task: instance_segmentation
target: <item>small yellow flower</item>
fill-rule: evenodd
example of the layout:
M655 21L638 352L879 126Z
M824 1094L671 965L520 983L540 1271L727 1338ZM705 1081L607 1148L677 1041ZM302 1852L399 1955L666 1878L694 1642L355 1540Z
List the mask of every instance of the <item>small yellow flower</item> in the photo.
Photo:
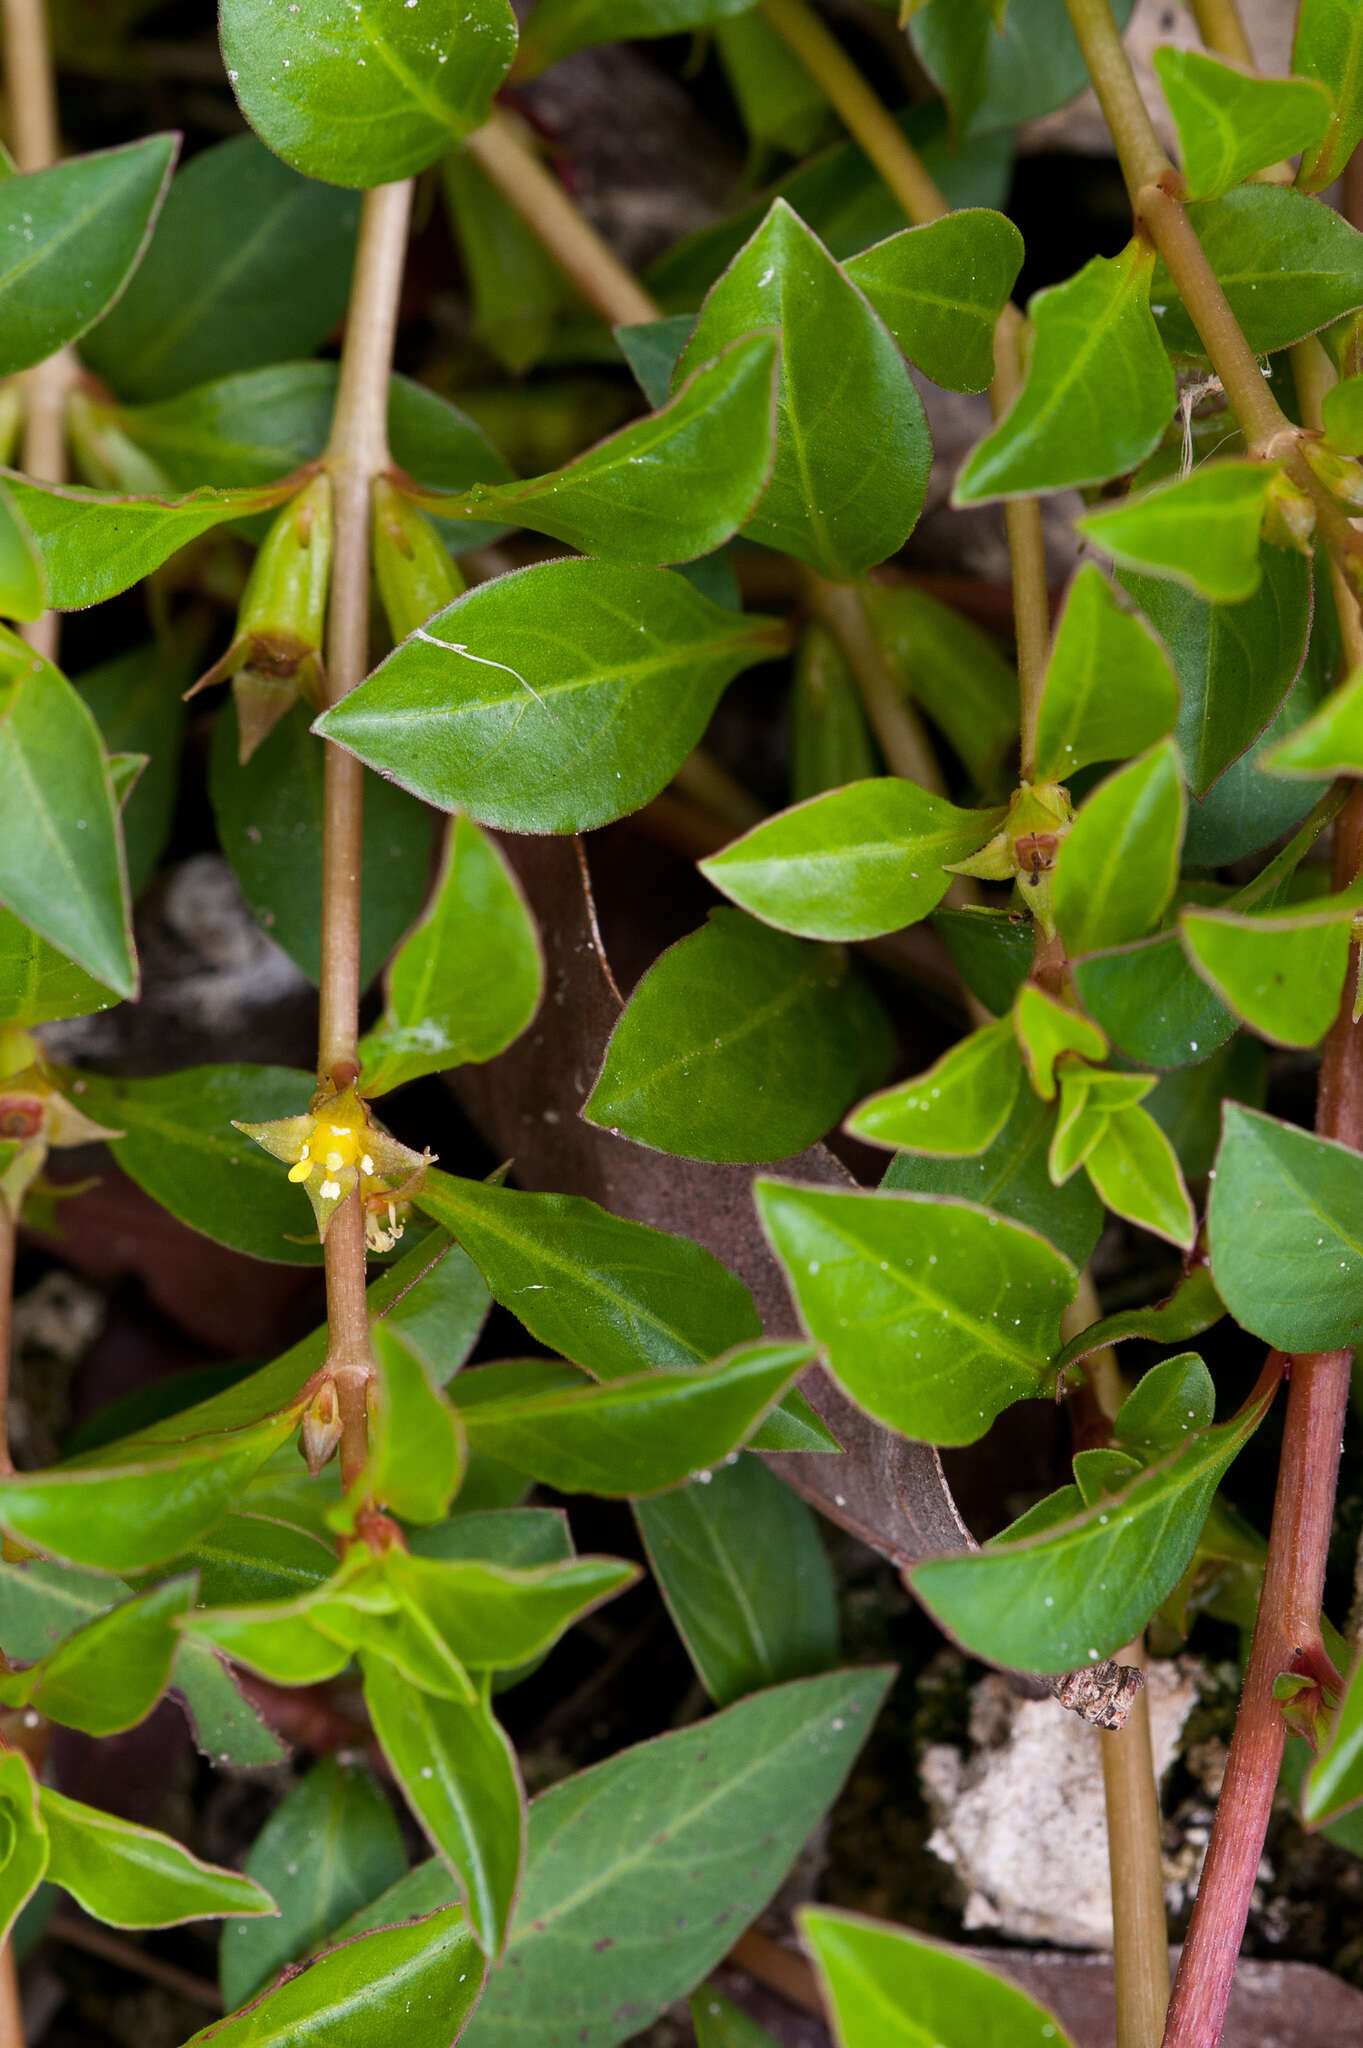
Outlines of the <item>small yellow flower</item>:
M289 1180L306 1188L323 1242L334 1210L358 1188L364 1200L367 1244L374 1252L390 1250L403 1233L398 1211L419 1185L432 1154L419 1154L401 1144L375 1122L353 1083L339 1092L318 1091L307 1114L255 1124L237 1120L234 1125L276 1158L289 1165Z

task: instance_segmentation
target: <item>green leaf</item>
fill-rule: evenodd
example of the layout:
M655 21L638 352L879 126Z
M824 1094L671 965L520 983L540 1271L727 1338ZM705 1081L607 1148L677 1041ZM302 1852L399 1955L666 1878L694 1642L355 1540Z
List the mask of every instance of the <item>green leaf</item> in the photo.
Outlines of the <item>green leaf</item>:
M845 1129L865 1142L943 1157L969 1157L984 1151L997 1137L1012 1113L1023 1073L1012 1019L1006 1016L962 1039L921 1076L885 1090L862 1103L846 1120Z
M581 300L551 255L475 157L466 154L446 156L440 166L442 192L455 234L471 300L470 335L514 378L535 366L548 350L559 315L581 309Z
M1363 305L1363 237L1331 208L1283 185L1255 183L1239 187L1218 199L1195 202L1188 207L1189 219L1251 349L1260 356L1281 350ZM1174 353L1201 354L1202 343L1163 263L1157 266L1152 290L1155 303L1162 307L1159 324L1164 343Z
M522 1568L564 1561L574 1556L571 1532L564 1512L546 1508L515 1508L462 1514L434 1528L411 1531L410 1547L414 1555L439 1558L474 1558L501 1565Z
M323 751L308 729L313 710L297 703L256 748L245 767L239 761L237 708L229 702L219 711L212 745L209 788L220 841L255 920L315 984L320 977L320 909L322 872ZM426 892L435 819L392 783L377 778L366 782L361 913L360 985L367 986L419 912Z
M1052 880L1055 919L1071 955L1086 953L1140 939L1157 923L1172 896L1177 880L1186 809L1178 756L1172 741L1166 740L1105 779L1084 802L1060 848Z
M9 1751L0 1758L0 1845L0 1939L7 1938L20 1911L42 1880L49 1860L49 1839L38 1808L38 1788L26 1758L19 1751Z
M1274 717L1303 666L1312 616L1310 570L1303 557L1271 546L1260 547L1261 582L1249 600L1231 604L1211 603L1174 581L1125 573L1119 579L1164 642L1178 678L1181 696L1176 737L1193 797L1201 798L1231 764L1253 745Z
M1071 584L1046 671L1037 723L1034 779L1067 781L1076 771L1093 763L1123 760L1157 742L1173 729L1179 712L1179 692L1165 651L1144 621L1121 608L1097 567L1084 563Z
M1123 1403L1113 1426L1118 1442L1145 1458L1178 1450L1185 1435L1212 1425L1215 1407L1215 1386L1207 1369L1195 1352L1164 1360L1146 1373ZM1149 1335L1157 1342L1174 1342L1207 1326L1222 1312L1219 1299L1206 1300L1211 1277L1205 1267L1196 1269L1168 1302L1153 1310L1133 1313L1146 1318L1145 1328L1120 1330L1119 1335ZM1193 1307L1193 1297L1206 1306Z
M766 820L699 865L708 879L742 908L785 931L813 940L866 939L917 922L938 904L951 880L944 867L977 851L1002 823L1003 811L966 811L900 777L872 777L816 796Z
M1332 1719L1326 1743L1310 1767L1302 1789L1302 1814L1309 1827L1317 1827L1356 1807L1363 1798L1363 1666L1356 1660L1344 1693Z
M837 1591L815 1518L809 1508L755 1457L743 1456L670 1493L637 1502L635 1512L651 1568L673 1620L710 1698L720 1707L749 1692L826 1669L838 1661Z
M18 515L8 491L0 485L0 616L11 619L30 620L37 618L46 607L47 591L44 567L36 542Z
M33 1474L10 1474L0 1479L0 1524L16 1541L49 1556L116 1572L150 1567L176 1557L223 1514L261 1464L296 1427L296 1415L285 1412L238 1430L160 1440L133 1438Z
M294 484L274 484L228 491L199 488L179 497L131 496L64 485L40 484L7 470L0 473L18 509L36 538L45 566L51 605L60 610L81 609L117 595L152 573L176 551L218 525L274 508L294 493Z
M1221 1107L1225 1099L1262 1106L1265 1090L1265 1053L1262 1044L1240 1033L1208 1061L1164 1075L1144 1104L1172 1141L1187 1178L1204 1180L1213 1164L1220 1133Z
M96 979L126 998L137 991L138 971L132 945L126 873L109 768L95 721L81 699L55 667L0 626L0 781L6 796L0 808L0 897L12 912Z
M173 1925L192 1920L230 1916L273 1915L277 1909L269 1893L254 1879L202 1861L170 1837L67 1798L49 1787L38 1787L38 1810L50 1840L49 1880L67 1890L86 1911L105 1924L137 1928Z
M252 136L241 134L200 152L179 172L168 193L149 248L113 312L85 340L82 357L121 397L135 402L167 397L232 373L306 357L323 341L344 312L360 205L354 197L298 177Z
M1055 1111L1029 1088L1020 1090L1011 1115L1000 1134L981 1156L965 1160L941 1160L900 1152L893 1158L881 1184L886 1189L960 1197L1029 1226L1056 1246L1076 1267L1084 1266L1096 1245L1103 1221L1102 1209L1086 1178L1079 1174L1057 1189L1049 1178L1047 1156L1055 1123Z
M1173 1147L1152 1116L1137 1104L1111 1113L1102 1132L1083 1161L1089 1178L1107 1208L1185 1249L1191 1248L1197 1233L1197 1220Z
M529 527L609 561L648 567L690 561L723 545L753 513L771 478L774 457L778 351L772 337L753 333L734 342L712 361L702 361L663 409L628 426L563 468L521 484L476 484L458 500L423 499L426 508L449 520L465 517Z
M605 1386L545 1392L501 1393L495 1379L488 1398L479 1398L478 1372L465 1375L455 1386L470 1443L561 1491L623 1496L661 1492L714 1465L750 1440L757 1425L813 1353L807 1344L757 1344L738 1347L703 1371L651 1371L612 1381Z
M224 2005L230 2010L263 1988L281 1967L298 1961L343 1922L405 1874L407 1856L390 1805L370 1771L362 1763L327 1757L294 1783L256 1837L246 1860L246 1875L275 1896L279 1911L273 1920L236 1921L224 1929L219 1954L219 1977Z
M1230 1039L1237 1028L1237 1018L1194 972L1175 932L1164 932L1131 944L1094 953L1070 963L1074 987L1084 1007L1118 1051L1143 1065L1166 1069L1204 1060Z
M776 1888L813 1826L833 1801L888 1685L887 1671L862 1667L767 1689L691 1727L630 1749L549 1789L531 1808L525 1875L506 1962L492 1977L461 2048L543 2048L558 2040L582 2048L613 2048L628 2027L635 2035L714 1967Z
M468 1357L481 1332L489 1306L489 1293L474 1262L440 1230L431 1230L392 1271L396 1273L409 1265L416 1269L405 1273L397 1297L382 1315L386 1334L422 1362L434 1384L445 1386Z
M517 65L517 76L531 76L575 50L596 44L680 34L743 11L753 0L539 0L523 34Z
M1186 477L1165 483L1078 519L1075 526L1097 549L1125 567L1164 576L1209 599L1236 604L1254 596L1261 579L1259 535L1268 493L1276 473L1271 466L1227 458L1204 464Z
M1018 733L1018 692L1016 672L994 638L947 605L909 584L870 584L861 589L863 609L881 651L904 697L918 705L944 735L980 789L994 796Z
M403 2048L450 2048L478 1999L483 1982L483 1962L461 1909L439 1911L403 1926L390 1926L328 1951L242 2013L212 2022L194 2035L184 2048L314 2048L354 2048L358 2039L401 2040Z
M792 798L798 802L876 775L876 758L859 692L850 668L835 639L824 627L812 622L802 634L797 652L791 704L791 757L790 786Z
M1338 454L1356 456L1363 452L1363 375L1345 375L1323 393L1321 402L1322 424L1329 448Z
M413 1811L460 1883L474 1936L493 1961L504 1949L519 1881L524 1847L524 1797L514 1751L489 1707L480 1702L467 1706L416 1691L380 1658L364 1657L364 1698L377 1739Z
M1190 961L1207 984L1230 1009L1269 1041L1304 1048L1315 1044L1325 1035L1338 1010L1348 962L1352 920L1359 913L1356 891L1341 897L1320 899L1267 915L1239 914L1233 910L1187 907L1180 913L1179 932Z
M953 488L953 503L963 505L1074 485L1099 483L1135 467L1156 447L1176 404L1174 378L1149 306L1154 251L1137 239L1115 258L1093 257L1073 279L1036 294L1028 304L1035 337L1024 386L1006 416L970 455Z
M1017 228L1005 216L986 209L963 209L891 237L847 261L846 274L866 296L906 356L930 379L949 390L976 392L986 389L994 374L994 329L1022 265L1023 243Z
M185 716L180 692L193 680L192 662L179 649L146 644L83 672L73 684L95 718L107 753L128 751L147 755L147 764L121 811L130 893L134 901L150 881L169 837L178 789L180 748Z
M1065 1055L1077 1055L1081 1060L1098 1061L1106 1057L1108 1047L1103 1033L1094 1023L1029 980L1020 987L1012 1009L1013 1022L1034 1089L1047 1101L1055 1098L1057 1062Z
M1192 1556L1216 1486L1263 1416L1272 1398L1272 1387L1226 1423L1198 1431L1119 1492L1035 1534L1005 1532L976 1553L927 1561L908 1572L914 1593L960 1644L1000 1665L1054 1673L1106 1657L1130 1641L1175 1586Z
M290 17L265 0L224 0L219 20L227 73L247 120L271 149L304 174L343 186L372 187L410 177L430 165L486 120L516 48L516 20L506 0L427 0L421 13L384 0L313 0L305 17Z
M734 910L713 910L706 925L668 950L638 985L612 1034L599 1077L581 1113L586 1121L674 1155L726 1162L770 1161L798 1153L824 1133L854 1097L866 1062L867 1000L845 954L778 933Z
M272 1502L256 1507L251 1493L245 1494L238 1511L228 1513L175 1562L178 1568L197 1571L200 1580L199 1599L206 1606L238 1601L248 1603L293 1596L324 1582L335 1567L334 1549L323 1540L321 1532L281 1519Z
M543 995L544 970L538 934L517 880L493 842L468 819L457 815L451 823L444 866L429 909L398 951L386 974L384 1016L360 1043L363 1094L372 1098L419 1076L495 1057L530 1025Z
M922 406L899 350L865 299L786 201L776 200L763 222L712 288L677 370L679 380L737 338L755 329L776 329L780 340L776 463L770 486L744 531L749 538L788 553L826 576L847 581L900 548L922 509L932 454ZM859 402L850 409L842 400L853 389Z
M737 103L754 157L766 151L782 151L801 159L827 135L834 118L822 90L785 41L759 10L751 9L742 15L725 15L713 23L714 41L727 81Z
M1349 1346L1363 1322L1363 1240L1357 1219L1363 1214L1363 1159L1348 1148L1227 1101L1208 1216L1209 1245L1213 1275L1228 1310L1244 1328L1290 1354Z
M583 1556L520 1571L475 1558L431 1559L397 1553L388 1559L387 1580L402 1605L438 1636L459 1663L473 1670L509 1670L544 1652L589 1611L627 1588L638 1575L635 1565L611 1558ZM587 1390L598 1400L606 1390Z
M8 375L39 362L83 334L117 298L138 263L167 186L179 139L166 133L118 148L74 158L0 182L0 244L7 253L0 265L0 375Z
M657 794L697 744L724 687L740 670L779 651L784 631L772 620L734 614L702 597L684 578L667 570L627 568L588 559L544 563L481 585L418 631L359 687L315 722L314 730L348 748L371 766L440 808L465 810L481 822L528 832L577 832L627 814Z
M1015 918L1006 910L994 910L976 906L962 911L939 910L930 921L934 930L943 941L967 989L995 1016L1010 1010L1018 992L1029 976L1034 950L1030 921Z
M100 1737L131 1728L146 1717L167 1686L178 1639L171 1624L175 1617L186 1614L198 1590L193 1575L172 1579L139 1598L126 1600L78 1629L37 1664L0 1675L0 1699L12 1707L30 1706L55 1722Z
M906 1435L937 1443L973 1443L1012 1400L1044 1392L1059 1339L1060 1315L1074 1294L1075 1274L1070 1262L1035 1233L969 1202L903 1193L842 1193L759 1179L755 1188L759 1216L785 1271L803 1323L847 1393L870 1414Z
M991 2048L1069 2048L1069 2039L1048 2011L1007 1980L961 1954L909 1932L846 1912L805 1906L799 1915L802 1936L814 1959L840 2048L970 2048L987 2039Z
M694 1994L690 2001L690 2014L698 2048L778 2048L775 2038L719 1993L707 1986Z
M920 60L947 97L958 136L1012 127L1064 105L1084 89L1089 77L1062 0L1022 0L1001 13L986 0L929 0L912 13L907 30ZM1118 0L1112 11L1121 27L1131 11L1131 0Z
M1299 182L1306 191L1321 191L1338 177L1363 134L1363 24L1349 0L1303 0L1298 16L1292 59L1293 71L1318 81L1329 91L1333 104L1333 117L1321 147L1302 163Z
M1256 172L1304 152L1313 155L1332 124L1334 112L1329 94L1307 78L1263 78L1252 76L1201 51L1166 47L1155 50L1154 66L1177 131L1189 199L1216 198Z
M310 1075L283 1068L229 1065L186 1069L156 1078L113 1079L83 1073L77 1100L96 1121L125 1134L111 1142L119 1165L150 1195L184 1223L232 1249L278 1264L318 1264L322 1254L304 1192L290 1184L282 1167L231 1126L234 1115L258 1121L305 1112L315 1085Z
M370 1335L379 1370L370 1424L370 1459L362 1493L382 1501L395 1515L419 1523L438 1523L448 1512L465 1467L465 1448L458 1420L445 1397L432 1384L420 1360L384 1322L376 1325Z
M1316 645L1325 636L1319 628L1312 637L1303 671L1262 737L1226 771L1204 799L1190 802L1184 850L1185 861L1204 867L1219 865L1265 849L1304 820L1329 789L1329 778L1289 781L1264 770L1269 754L1307 720L1329 686L1326 669L1333 670L1333 661L1323 662Z
M1363 669L1352 673L1312 716L1266 753L1264 764L1269 773L1280 776L1311 777L1322 775L1354 775L1363 773Z

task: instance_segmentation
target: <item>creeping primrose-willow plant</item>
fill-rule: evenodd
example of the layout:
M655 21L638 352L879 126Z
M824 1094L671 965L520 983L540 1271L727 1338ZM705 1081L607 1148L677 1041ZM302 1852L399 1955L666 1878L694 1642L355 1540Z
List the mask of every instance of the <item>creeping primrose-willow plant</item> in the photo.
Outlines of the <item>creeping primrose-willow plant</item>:
M0 1703L0 1926L7 1934L45 1880L123 1928L226 1915L217 2044L620 2044L688 1994L701 2048L768 2038L705 1983L835 1798L889 1682L885 1669L839 1666L831 1580L809 1502L883 1551L951 1637L984 1661L1040 1675L1103 1729L1123 2048L1215 2048L1288 1733L1315 1746L1301 1799L1314 1825L1363 1798L1363 1683L1320 1606L1352 1344L1363 1319L1363 1064L1355 925L1363 898L1363 235L1323 199L1363 137L1363 3L1302 0L1290 80L1259 76L1232 4L1192 5L1208 48L1159 51L1160 131L1129 69L1112 0L908 0L906 34L948 107L892 115L805 0L538 0L519 35L507 0L222 0L224 71L249 127L177 173L173 135L60 161L41 0L5 0L14 173L0 178L0 614L0 1332L19 1227L60 1223L48 1151L97 1141L183 1224L258 1260L325 1264L327 1326L218 1392L40 1472L0 1464ZM43 1028L138 998L131 906L166 845L183 691L226 682L208 776L219 838L253 910L321 993L316 1073L238 1064L117 1080L58 1061ZM583 46L709 26L757 149L799 157L840 118L851 137L630 276L493 97ZM43 1776L47 1723L103 1735L134 1726L173 1687L216 1761L264 1765L283 1753L252 1701L344 1678L434 1855L412 1868L371 1773L325 1760L295 1784L235 1874L55 1790ZM631 1562L576 1554L562 1515L520 1505L534 1484L634 1501L646 1557L716 1712L526 1798L495 1701L577 1621L639 1576ZM559 342L638 380L628 424L548 473L518 479L469 417L392 369L414 183L453 223L482 346L518 375ZM1167 1642L1219 1599L1227 1556L1262 1590L1224 1794L1172 2003L1139 1648L1153 1617ZM810 1908L801 1928L841 2048L1039 2048L1059 2025L999 1978L893 1927ZM1132 200L1130 241L1016 309L1022 238L1001 211L1002 131L1071 97L1093 81ZM954 504L1004 506L1018 659L890 567L923 510L933 452L914 370L952 391L991 391L995 421L955 475ZM570 836L651 808L723 900L619 1001ZM981 1549L967 1543L930 1446L969 1446L1018 1403L1061 1394L1074 1420L1073 1478ZM791 803L770 816L700 748L731 680L791 657ZM384 1128L386 1094L458 1068L461 1096L523 1185L456 1177ZM966 1028L926 1072L895 1080L887 1000L856 948L928 967ZM1107 1214L1165 1242L1183 1269L1167 1299L1103 1318L1085 1269ZM69 683L56 665L59 616L148 585L154 641ZM1284 1403L1282 1478L1267 1543L1217 1506L1218 1482L1276 1400ZM1264 1045L1323 1050L1315 1132L1264 1113ZM1226 1314L1272 1349L1238 1407L1186 1345ZM1079 489L1082 557L1051 623L1039 499ZM175 591L221 589L246 535L257 552L219 659ZM479 1075L542 1015L544 1053L510 1120ZM465 1367L492 1299L549 1355ZM820 1142L835 1125L890 1156L880 1186L856 1185ZM0 2045L22 2042L10 1945L0 1981ZM1164 1352L1130 1383L1110 1347L1136 1336ZM313 355L345 312L339 366ZM216 528L236 554L182 554ZM927 920L916 952L882 943ZM436 814L450 819L427 894Z

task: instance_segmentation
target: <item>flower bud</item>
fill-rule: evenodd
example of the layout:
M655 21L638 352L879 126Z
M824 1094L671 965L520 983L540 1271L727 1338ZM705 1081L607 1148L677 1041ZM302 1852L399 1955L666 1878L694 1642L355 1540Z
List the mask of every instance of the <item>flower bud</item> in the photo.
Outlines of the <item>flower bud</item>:
M1363 466L1355 459L1338 453L1318 441L1302 440L1301 452L1315 474L1331 495L1353 512L1363 509Z
M316 1478L338 1448L343 1433L335 1382L327 1378L317 1389L304 1413L301 1426L300 1447L312 1477Z
M1262 527L1263 536L1270 544L1309 555L1316 522L1316 511L1309 495L1284 474L1280 473L1273 478L1268 490Z
M373 560L380 597L394 640L399 642L462 594L465 584L442 538L428 518L386 477L376 477L373 488Z

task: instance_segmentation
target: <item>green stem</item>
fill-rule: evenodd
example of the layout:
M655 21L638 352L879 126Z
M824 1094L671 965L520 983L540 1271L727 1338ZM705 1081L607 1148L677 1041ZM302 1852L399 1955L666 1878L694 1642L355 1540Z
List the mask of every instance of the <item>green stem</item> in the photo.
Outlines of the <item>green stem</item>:
M807 610L834 636L851 669L886 762L893 773L937 794L945 794L942 774L916 712L902 694L868 622L859 590L852 584L829 581L811 570L802 570L801 579Z

